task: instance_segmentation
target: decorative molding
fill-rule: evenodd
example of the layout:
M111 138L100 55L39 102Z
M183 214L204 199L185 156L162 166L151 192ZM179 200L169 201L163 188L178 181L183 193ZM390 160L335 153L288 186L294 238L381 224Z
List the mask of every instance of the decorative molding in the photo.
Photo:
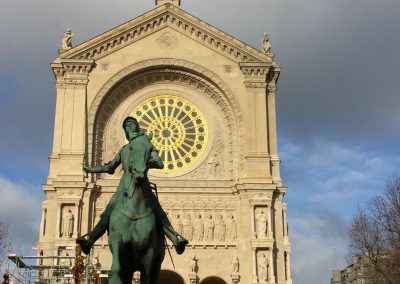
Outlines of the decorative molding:
M214 27L204 22L173 5L166 4L115 28L101 35L79 45L61 54L60 58L98 59L103 57L166 27L170 27L200 43L207 46L237 62L272 62L272 58L260 51L247 45Z
M271 68L271 63L259 62L241 62L240 61L239 66L244 76L245 80L245 84L246 88L256 88L254 89L260 88L265 89L267 86L267 82L268 74Z
M161 49L174 49L177 47L178 43L178 39L170 33L168 32L166 32L160 36L156 41L158 45Z
M59 59L51 64L52 69L56 79L57 85L60 87L74 85L72 86L81 85L86 85L88 82L88 76L94 65L94 60L88 59Z
M216 106L223 114L227 131L226 135L231 138L226 146L230 149L231 153L238 153L241 145L244 143L241 124L243 120L240 108L232 91L218 76L203 67L187 61L168 58L164 59L156 59L139 62L122 70L109 80L100 90L94 99L89 109L88 121L89 125L89 141L93 141L93 145L88 147L94 151L91 153L94 163L101 163L103 158L104 136L105 127L111 115L121 102L135 92L149 85L165 82L181 85L196 89L214 101ZM227 163L231 163L238 166L233 169L232 176L237 172L240 163L238 163L239 157L232 155Z

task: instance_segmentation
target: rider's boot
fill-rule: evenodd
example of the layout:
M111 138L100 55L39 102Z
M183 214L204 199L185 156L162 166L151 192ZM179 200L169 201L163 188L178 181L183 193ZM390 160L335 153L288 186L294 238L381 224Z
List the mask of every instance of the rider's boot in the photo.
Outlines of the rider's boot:
M190 242L189 241L175 231L171 225L165 225L164 223L163 227L164 233L172 242L174 246L176 251L179 255L183 253L185 250L186 245Z
M181 254L185 251L185 246L190 242L175 231L170 222L168 218L155 195L152 193L149 182L147 187L145 192L149 202L154 211L156 218L162 225L164 233L172 242L178 255Z
M91 232L76 239L76 243L80 244L81 249L85 254L89 254L90 250L93 245L107 230L109 226L109 221L112 211L117 203L121 195L121 191L117 191L112 197L103 213L100 215L100 219L99 221Z
M100 219L99 221L91 232L76 239L76 244L77 242L80 246L83 253L88 254L90 253L91 248L96 241L107 231L109 223L109 218L106 214L102 214Z

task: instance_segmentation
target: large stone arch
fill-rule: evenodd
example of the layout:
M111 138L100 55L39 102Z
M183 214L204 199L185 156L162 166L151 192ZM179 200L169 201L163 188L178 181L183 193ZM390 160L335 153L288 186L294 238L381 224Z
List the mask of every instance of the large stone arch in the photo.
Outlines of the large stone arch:
M209 276L211 277L208 277L201 281L200 284L226 284L228 283L219 277L213 276Z
M169 270L161 270L159 279L158 283L161 284L185 284L185 282L183 278L177 273L173 271Z
M210 98L225 118L230 139L227 142L231 153L235 153L229 162L237 166L239 157L237 156L240 141L238 137L244 137L239 132L241 128L239 124L242 122L241 112L239 106L231 89L216 75L207 69L198 65L184 60L168 59L153 59L134 64L122 70L110 79L100 90L95 97L90 107L88 115L89 135L89 139L92 143L90 149L92 161L96 164L103 162L104 136L105 127L110 116L120 104L132 94L148 86L165 82L172 83L178 85L183 85L201 92ZM230 175L234 176L238 170L234 166Z

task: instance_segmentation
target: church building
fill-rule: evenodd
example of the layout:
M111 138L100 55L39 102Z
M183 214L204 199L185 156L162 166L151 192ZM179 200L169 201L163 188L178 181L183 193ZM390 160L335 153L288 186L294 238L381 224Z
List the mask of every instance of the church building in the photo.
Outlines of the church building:
M286 190L280 176L280 162L277 147L276 110L276 88L281 69L270 52L269 37L265 34L261 50L255 49L181 9L179 0L156 0L155 8L140 16L73 47L68 42L68 31L58 58L50 64L56 79L56 102L54 132L48 179L43 187L47 199L43 203L38 247L44 255L52 255L61 257L41 260L41 265L68 267L69 263L61 256L74 256L75 239L92 230L117 187L122 174L121 167L112 174L84 174L83 165L102 165L111 160L127 142L122 126L123 119L133 115L139 122L142 130L153 135L152 141L164 163L164 170L151 169L148 174L149 180L157 185L158 198L175 229L189 240L185 253L178 255L169 241L164 259L159 284L220 284L243 283L291 284L290 247L284 197ZM101 273L101 283L108 283L112 257L105 234L94 246L89 256L91 265ZM48 275L61 272L50 270L43 274Z

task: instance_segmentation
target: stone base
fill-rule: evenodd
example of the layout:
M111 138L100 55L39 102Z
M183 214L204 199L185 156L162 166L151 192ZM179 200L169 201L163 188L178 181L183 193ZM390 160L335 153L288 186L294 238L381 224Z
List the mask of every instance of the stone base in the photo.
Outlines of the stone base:
M189 273L189 283L192 284L196 284L197 282L197 274L195 273Z
M232 282L233 284L235 283L239 283L240 279L240 277L239 273L232 273L231 276Z

